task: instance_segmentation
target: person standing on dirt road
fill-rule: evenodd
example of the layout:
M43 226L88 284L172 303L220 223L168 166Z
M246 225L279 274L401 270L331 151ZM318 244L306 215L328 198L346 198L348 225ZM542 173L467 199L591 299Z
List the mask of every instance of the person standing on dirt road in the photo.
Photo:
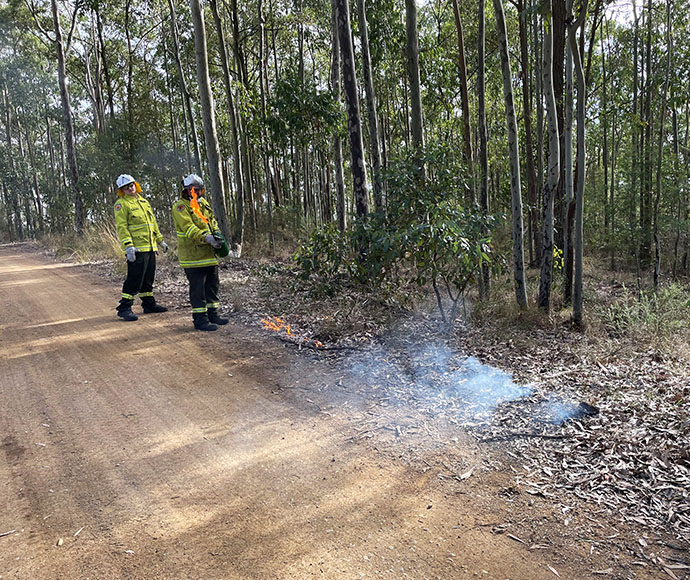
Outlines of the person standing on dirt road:
M189 295L195 329L203 331L215 331L218 325L228 324L228 319L221 317L218 312L220 284L219 280L217 251L223 247L224 242L217 233L219 229L210 204L205 198L205 187L202 179L196 173L184 177L181 197L172 207L173 219L177 233L179 262L189 282Z
M122 174L117 178L118 200L114 206L115 221L118 236L127 261L127 276L123 284L121 300L116 309L118 316L128 322L138 320L138 316L131 311L137 293L141 297L143 313L157 313L166 312L167 308L157 304L153 293L156 265L156 256L159 245L164 252L168 252L168 247L163 238L149 202L141 194L141 187L130 174Z

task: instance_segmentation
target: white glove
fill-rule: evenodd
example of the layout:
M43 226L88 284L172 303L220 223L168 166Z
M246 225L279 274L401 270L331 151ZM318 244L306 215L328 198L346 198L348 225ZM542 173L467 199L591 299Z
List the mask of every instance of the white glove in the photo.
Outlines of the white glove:
M131 246L128 246L125 250L126 258L127 262L132 262L136 261L136 251L135 247Z
M221 242L214 237L214 236L210 234L206 234L205 238L205 242L215 248L219 248L222 246L222 242Z
M167 253L169 249L169 248L166 242L165 241L161 241L160 244L160 246L164 253Z

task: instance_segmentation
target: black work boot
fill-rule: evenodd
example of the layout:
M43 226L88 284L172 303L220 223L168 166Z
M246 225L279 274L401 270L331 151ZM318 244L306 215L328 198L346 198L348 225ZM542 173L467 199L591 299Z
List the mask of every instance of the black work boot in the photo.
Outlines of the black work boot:
M221 317L218 313L218 309L214 308L209 308L207 312L209 321L214 324L219 325L225 325L230 321L226 318Z
M167 312L168 308L164 306L158 304L154 301L150 302L142 302L142 306L144 314L153 313L158 313Z
M133 313L131 309L133 301L127 300L123 298L116 309L117 311L117 316L121 318L126 321L134 321L138 320L138 316Z
M205 313L193 313L194 326L196 330L207 331L213 331L217 330L217 325L210 323L208 315L204 312Z

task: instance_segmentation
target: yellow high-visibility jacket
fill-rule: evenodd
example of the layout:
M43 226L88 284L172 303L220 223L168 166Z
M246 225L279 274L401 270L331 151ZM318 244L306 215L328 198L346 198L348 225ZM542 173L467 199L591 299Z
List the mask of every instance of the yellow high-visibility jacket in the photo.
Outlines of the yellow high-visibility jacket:
M219 229L210 204L205 198L201 196L198 200L202 215L209 221L207 225L192 209L189 200L183 198L178 200L172 207L173 220L175 225L178 243L178 257L181 268L193 268L217 265L218 260L211 245L205 242L205 236Z
M135 196L125 195L119 198L114 206L115 222L117 231L123 250L133 245L138 252L157 251L157 243L161 242L163 238L149 202L140 195Z

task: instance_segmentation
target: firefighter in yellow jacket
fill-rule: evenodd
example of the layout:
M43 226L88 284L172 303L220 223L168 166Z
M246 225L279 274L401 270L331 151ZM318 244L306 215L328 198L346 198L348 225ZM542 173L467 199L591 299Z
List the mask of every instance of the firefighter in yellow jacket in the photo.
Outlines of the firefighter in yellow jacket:
M127 262L127 276L123 284L121 300L116 309L118 316L126 321L136 321L139 317L132 312L132 306L137 293L141 297L143 313L158 313L167 311L167 308L156 303L153 291L156 266L156 254L159 245L165 253L169 250L161 234L150 204L141 194L141 187L131 175L124 174L117 177L118 200L115 204L114 209L116 228Z
M218 260L215 250L221 248L223 241L214 235L219 229L210 204L204 197L205 191L203 180L197 174L191 174L184 178L182 196L172 207L173 219L177 233L179 262L189 282L189 296L192 308L194 326L197 330L208 331L215 331L218 325L228 324L228 319L221 317L218 312L219 302L219 285Z

